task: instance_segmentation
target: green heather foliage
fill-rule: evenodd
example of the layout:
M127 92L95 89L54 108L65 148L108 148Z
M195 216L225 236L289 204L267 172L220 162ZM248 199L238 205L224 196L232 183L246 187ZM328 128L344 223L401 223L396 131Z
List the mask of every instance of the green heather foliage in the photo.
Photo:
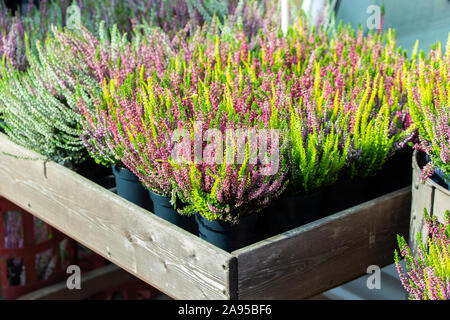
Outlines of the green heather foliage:
M306 112L298 111L292 108L290 119L290 135L292 147L291 152L291 156L290 181L291 193L306 193L332 184L338 180L339 176L347 164L348 153L351 140L349 135L345 136L344 132L349 129L348 117L338 112L339 106L336 100L334 112L331 115L323 117L320 121L317 118L312 120L320 126L312 126L312 130L308 128L308 118Z
M69 108L42 85L32 70L25 72L17 70L9 70L3 61L0 66L0 100L2 107L2 117L6 124L5 131L12 141L31 150L35 151L46 157L58 162L69 160L76 162L84 160L86 155L83 151L83 146L79 138L77 126L81 118L75 111Z
M449 181L450 179L450 33L449 38L444 55L442 55L441 48L439 42L430 53L428 58L421 52L416 66L411 74L406 79L408 91L408 106L413 121L419 132L420 143L416 144L416 148L425 151L430 158L430 161L423 170L422 178L425 179L432 175L435 169L440 169ZM414 54L414 63L418 57Z
M72 62L75 58L73 54L56 39L48 37L43 47L39 41L36 41L37 56L33 55L28 48L27 55L30 66L27 71L9 71L3 62L1 70L0 87L0 96L2 116L6 125L5 130L11 140L48 158L58 162L69 160L76 163L85 160L86 156L83 145L79 137L78 127L82 119L70 99L66 99L68 95L63 93L66 90L75 90L76 83L68 81L71 74ZM81 79L91 86L95 86L96 82L88 79L78 72ZM59 60L62 55L65 59ZM56 79L59 75L62 79Z

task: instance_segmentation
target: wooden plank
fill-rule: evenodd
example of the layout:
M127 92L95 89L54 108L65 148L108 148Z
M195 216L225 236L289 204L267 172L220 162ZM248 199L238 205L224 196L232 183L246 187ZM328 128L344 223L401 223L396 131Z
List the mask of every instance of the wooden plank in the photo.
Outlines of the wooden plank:
M411 209L410 235L409 244L414 255L417 256L418 252L417 233L421 232L422 239L426 239L428 236L428 230L424 218L424 209L426 208L430 216L436 216L440 222L444 222L445 211L450 209L450 191L445 189L441 186L431 179L427 179L424 184L421 181L421 169L418 162L418 155L417 150L413 156L412 166L413 168L412 204Z
M235 289L230 290L230 282L236 270L233 256L189 233L123 199L66 168L53 162L45 163L41 160L22 160L3 154L4 152L18 156L39 159L39 155L14 144L4 135L0 133L0 194L84 245L161 291L174 298L181 299L229 299L235 297Z
M393 262L394 249L397 247L396 234L407 235L410 220L411 188L408 187L298 228L234 252L238 260L238 299L301 299L310 297L365 274L369 265L376 265L382 267Z
M124 284L137 278L114 264L111 264L106 266L89 272L81 276L81 289L77 290L78 289L68 290L66 281L65 281L34 291L19 298L18 300L79 300L86 299L94 295L104 291Z
M436 216L441 223L443 223L445 219L445 214L446 210L450 210L450 191L445 189L440 186L438 186L435 190L434 194L433 211L433 216Z
M421 182L421 171L417 162L417 152L414 152L412 164L413 175L412 188L411 218L410 222L409 241L408 241L414 256L417 256L418 252L418 245L416 236L418 233L422 234L424 240L427 238L428 232L424 218L424 208L431 216L433 213L433 206L434 192L435 188L427 181L424 183Z

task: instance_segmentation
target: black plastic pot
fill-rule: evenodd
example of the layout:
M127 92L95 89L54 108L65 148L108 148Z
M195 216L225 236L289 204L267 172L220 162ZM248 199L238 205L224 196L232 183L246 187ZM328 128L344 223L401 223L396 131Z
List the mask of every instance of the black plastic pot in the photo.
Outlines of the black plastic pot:
M411 184L412 179L411 160L413 152L413 148L404 148L404 149L397 151L395 155L384 164L382 170L373 179L374 181L372 190L371 199L387 194L408 186Z
M439 169L436 169L435 172L436 177L440 180L440 184L444 187L446 187L449 191L450 189L450 180L446 179L446 177L443 171Z
M444 172L440 169L436 168L434 173L431 177L432 180L436 182L436 183L449 190L450 190L450 180L446 179ZM425 156L425 162L422 167L426 165L430 160L429 156L426 153ZM423 153L419 153L419 157L424 155L423 154Z
M143 186L137 177L128 169L124 167L118 166L112 166L112 170L115 178L117 194L121 197L149 211L153 211L153 205L148 195L147 189Z
M310 194L305 194L293 196L285 194L274 200L270 206L262 211L259 216L258 227L258 239L263 239L292 229L311 222L321 218L322 216L323 190L319 190Z
M256 241L256 230L258 218L258 214L253 214L240 219L239 223L235 224L226 221L216 220L211 221L203 216L196 214L195 217L198 227L199 237L220 248L228 252L230 252L246 246Z
M170 202L170 198L163 196L149 190L148 191L149 196L152 200L154 208L153 212L159 217L181 228L194 234L197 234L197 227L194 216L188 216L182 215L175 210L173 206Z
M326 201L323 203L322 210L322 216L326 216L346 209L364 202L371 198L375 184L373 178L357 178L355 179L347 179L338 181L332 185L328 186L324 191L324 197Z
M323 194L322 190L320 190L309 194L305 194L293 196L287 195L283 195L275 201L278 210L278 214L276 214L276 221L282 232L295 228L321 218L321 210Z

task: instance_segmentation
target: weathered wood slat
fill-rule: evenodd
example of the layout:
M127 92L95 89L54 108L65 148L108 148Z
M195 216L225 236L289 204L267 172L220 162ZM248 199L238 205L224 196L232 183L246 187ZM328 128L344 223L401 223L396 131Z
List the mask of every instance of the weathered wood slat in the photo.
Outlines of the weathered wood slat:
M445 211L450 210L450 191L445 189L441 187L435 189L434 195L433 214L433 215L437 217L439 221L444 222Z
M397 245L396 234L407 235L410 220L411 188L408 187L317 221L234 252L238 260L238 287L239 299L300 299L307 298L363 275L369 265L384 266L393 262L393 252Z
M450 209L450 191L445 189L441 186L431 179L427 179L423 184L421 180L421 170L419 162L420 161L418 152L416 151L413 156L412 163L413 176L412 197L410 231L410 236L409 243L414 255L418 255L417 233L421 233L422 239L426 239L428 235L428 230L424 218L424 209L426 208L429 215L437 217L439 221L443 222L444 220L445 211Z
M414 255L418 254L417 250L418 246L416 234L421 233L424 239L428 236L428 232L424 218L424 209L426 209L429 214L432 214L433 208L434 191L435 189L430 183L421 183L421 173L414 161L413 162L412 200L411 209L410 232L409 243Z
M114 287L122 285L136 278L129 273L113 264L94 270L82 275L81 280L81 289L77 290L78 289L69 290L65 281L35 291L21 297L19 300L79 300L86 299L94 295Z
M227 299L234 298L236 294L230 282L236 272L235 258L228 253L219 249L181 229L134 205L64 167L52 162L45 163L41 160L22 160L3 154L3 152L29 158L39 158L39 155L16 145L8 140L4 134L0 134L0 194L112 262L172 297L179 299Z

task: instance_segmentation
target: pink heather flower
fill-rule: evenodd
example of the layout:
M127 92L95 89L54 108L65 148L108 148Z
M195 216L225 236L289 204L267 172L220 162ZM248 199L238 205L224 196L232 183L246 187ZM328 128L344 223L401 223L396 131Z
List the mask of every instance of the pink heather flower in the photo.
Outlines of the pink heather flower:
M410 249L402 237L398 237L398 241L400 250L400 255L406 263L406 272L400 264L400 257L397 251L395 253L395 263L402 285L409 294L410 299L421 300L446 300L450 297L448 289L450 282L449 266L450 260L449 252L450 246L450 215L448 210L445 216L445 223L438 222L436 218L429 218L425 209L425 218L427 225L430 239L418 248L419 253L418 258L414 257ZM417 237L421 240L420 233Z

